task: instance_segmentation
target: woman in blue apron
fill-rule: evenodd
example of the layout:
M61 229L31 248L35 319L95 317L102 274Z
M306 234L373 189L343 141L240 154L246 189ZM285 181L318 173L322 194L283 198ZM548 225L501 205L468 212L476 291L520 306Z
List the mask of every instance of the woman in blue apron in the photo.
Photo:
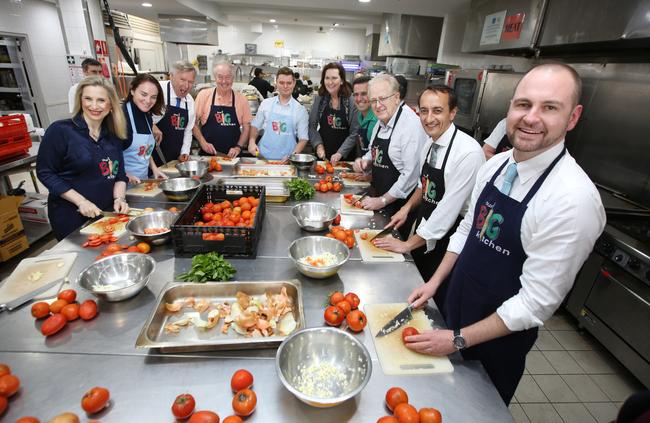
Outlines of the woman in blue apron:
M164 162L175 160L179 158L183 144L185 133L185 129L188 125L189 115L186 102L184 109L181 106L180 98L174 106L170 101L170 88L171 82L167 84L167 103L165 107L165 113L161 120L156 125L163 134L163 138L159 146L164 157L162 159L155 149L152 156L156 165L161 166Z
M227 155L231 148L238 147L238 141L241 134L240 123L237 116L235 104L235 92L231 90L232 99L231 106L214 105L218 88L215 88L212 96L210 112L208 118L205 123L200 129L206 141L213 145L218 152ZM200 149L199 155L210 155L201 149Z
M520 203L496 188L494 182L510 159L504 161L481 192L474 209L475 223L459 256L449 280L444 283L448 285L444 306L444 316L448 327L455 331L482 320L495 312L500 305L520 291L523 265L527 257L521 242L521 223L528 204L565 153L564 149L554 160L534 184ZM461 350L464 360L480 360L505 403L509 404L525 367L525 357L537 338L537 328L526 329ZM492 217L500 222L498 228L491 227ZM509 251L509 255L503 254L504 249ZM499 269L490 272L485 269Z
M115 91L109 81L102 77L88 77L80 82L77 91L73 118L54 122L47 130L40 145L36 166L39 179L48 190L48 214L52 229L57 239L61 240L90 219L99 216L102 211L112 210L122 213L128 212L128 205L125 200L126 180L123 157L123 140L127 138L126 122Z
M260 155L266 159L275 160L281 160L286 158L293 153L296 145L295 124L293 121L293 112L296 105L292 100L289 101L290 109L290 114L283 114L273 111L280 106L278 97L275 98L264 127L264 134L259 144L259 149Z
M162 115L164 103L162 90L157 80L149 74L139 74L132 81L128 96L124 105L125 114L129 117L127 129L130 137L126 144L127 148L124 151L125 170L130 181L136 184L148 177L150 167L155 178L167 178L164 174L160 172L151 156L155 146L155 140L151 129L152 123L152 114Z

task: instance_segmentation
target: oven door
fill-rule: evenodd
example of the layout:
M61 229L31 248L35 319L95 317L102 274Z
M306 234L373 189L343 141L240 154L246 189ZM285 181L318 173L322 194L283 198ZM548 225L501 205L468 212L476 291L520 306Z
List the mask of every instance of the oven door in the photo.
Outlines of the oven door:
M650 287L641 281L621 269L607 259L603 264L591 290L586 300L585 305L591 312L643 358L650 362L650 339L648 335L650 327Z
M451 74L452 78L447 79L448 85L452 87L456 93L457 99L457 112L454 120L454 124L469 134L473 134L478 120L478 110L484 86L484 82L486 70L477 69L471 70L472 69L455 71Z

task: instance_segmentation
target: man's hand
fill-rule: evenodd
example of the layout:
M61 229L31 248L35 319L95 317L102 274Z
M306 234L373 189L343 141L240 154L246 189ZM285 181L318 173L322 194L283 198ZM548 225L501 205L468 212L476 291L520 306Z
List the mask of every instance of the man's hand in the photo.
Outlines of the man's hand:
M360 158L358 158L354 161L353 166L353 170L358 173L360 173L365 172L365 171L368 166L370 162L370 161Z
M203 151L213 156L217 156L217 152L214 146L210 143L206 142L201 142L200 145Z
M129 208L128 203L124 200L120 198L116 198L114 202L114 211L121 214L126 214L129 212Z
M425 305L428 300L434 295L437 289L430 281L412 291L408 298L409 304L413 304L413 308L419 308Z
M408 217L408 210L406 210L403 206L402 208L392 216L390 222L385 226L387 227L393 226L396 229L400 228L406 221Z
M152 133L155 140L159 145L162 140L163 138L163 134L161 130L155 125L153 125L152 128Z
M237 157L241 151L241 148L233 147L234 148L230 148L228 153L228 157L233 158Z
M384 203L381 199L381 197L367 197L363 199L361 203L362 207L366 210L378 210L383 208L384 207Z
M190 156L187 154L181 154L178 159L181 163L189 160Z
M372 243L378 248L398 253L408 253L411 249L407 243L391 236L386 236L384 237L372 239Z
M158 169L153 169L152 172L155 179L164 179L162 180L168 179L168 176L164 173L162 172Z
M435 329L431 331L425 331L419 334L406 337L405 342L406 347L419 353L437 356L445 356L454 353L456 349L453 344L453 331L449 330L441 330Z
M259 155L259 149L257 146L255 141L249 141L248 150L250 154L256 157Z
M325 155L325 149L323 145L324 144L319 144L316 148L316 154L319 159L323 160L326 158Z
M342 155L341 154L337 152L331 156L330 160L333 166L337 166L335 165L342 159Z
M95 204L88 200L84 200L78 204L78 210L81 215L86 217L93 218L98 216L102 214L101 211Z

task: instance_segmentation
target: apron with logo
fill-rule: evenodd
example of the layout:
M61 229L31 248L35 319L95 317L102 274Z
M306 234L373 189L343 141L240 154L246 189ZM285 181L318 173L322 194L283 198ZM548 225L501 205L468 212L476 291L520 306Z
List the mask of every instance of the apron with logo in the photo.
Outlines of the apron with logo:
M544 182L551 171L565 153L565 148L538 179L520 203L493 186L496 178L507 164L507 159L494 174L479 196L474 211L474 222L462 251L459 256L449 280L443 314L450 329L460 329L477 322L496 312L497 308L508 299L517 294L521 288L520 276L527 256L521 243L521 224L529 202ZM526 329L462 350L463 357L467 360L480 360L505 403L509 403L524 371L526 355L533 345L537 337L537 328Z
M161 151L166 161L176 160L180 156L185 133L189 118L189 114L187 108L187 102L185 110L170 103L170 93L171 81L167 86L167 103L164 116L157 124L158 129L162 132L163 136L160 146ZM163 163L155 148L152 155L157 166L161 166Z
M346 114L345 108L342 103L347 100L340 97L339 102L340 106L338 110L332 108L328 102L321 115L319 132L323 141L323 145L325 150L325 154L328 159L334 154L337 153L344 141L349 135L349 123ZM341 158L343 160L350 160L350 156Z
M205 123L201 128L201 134L205 137L206 141L213 145L217 151L223 154L228 154L229 150L237 145L241 133L240 126L236 112L234 91L231 90L232 96L232 106L222 106L214 105L217 91L215 87L212 98L210 112L208 118ZM199 155L209 155L201 149Z
M279 96L272 105L264 129L264 135L260 142L259 148L261 156L267 159L276 160L280 160L290 155L294 150L296 143L296 138L294 134L293 109L292 100L289 104L290 115L273 112L276 105L281 106L279 103Z
M130 146L123 153L126 173L141 179L146 179L148 176L149 162L149 158L152 154L155 145L155 141L148 120L147 123L150 133L146 134L137 133L135 122L133 117L132 104L128 101L127 109L132 129L132 141Z

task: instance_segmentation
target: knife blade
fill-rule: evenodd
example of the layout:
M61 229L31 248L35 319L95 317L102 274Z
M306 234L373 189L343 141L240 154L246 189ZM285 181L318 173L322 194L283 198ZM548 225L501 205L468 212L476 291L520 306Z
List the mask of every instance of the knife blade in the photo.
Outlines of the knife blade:
M59 278L40 287L14 300L7 302L6 304L0 305L0 312L6 309L11 311L40 294L47 291L54 286L62 282L64 278Z
M397 329L413 318L412 314L413 304L411 304L401 311L392 319L385 325L382 328L375 336L377 337L381 337L389 334Z
M164 166L167 164L167 161L159 145L160 144L156 142L155 145L155 149L158 155Z
M373 236L369 237L367 240L369 242L377 238L380 238L385 236L391 234L393 230L393 226L391 226L384 229Z
M365 197L369 195L369 191L367 191L361 195L357 200L352 203L352 207L353 206L362 201Z

